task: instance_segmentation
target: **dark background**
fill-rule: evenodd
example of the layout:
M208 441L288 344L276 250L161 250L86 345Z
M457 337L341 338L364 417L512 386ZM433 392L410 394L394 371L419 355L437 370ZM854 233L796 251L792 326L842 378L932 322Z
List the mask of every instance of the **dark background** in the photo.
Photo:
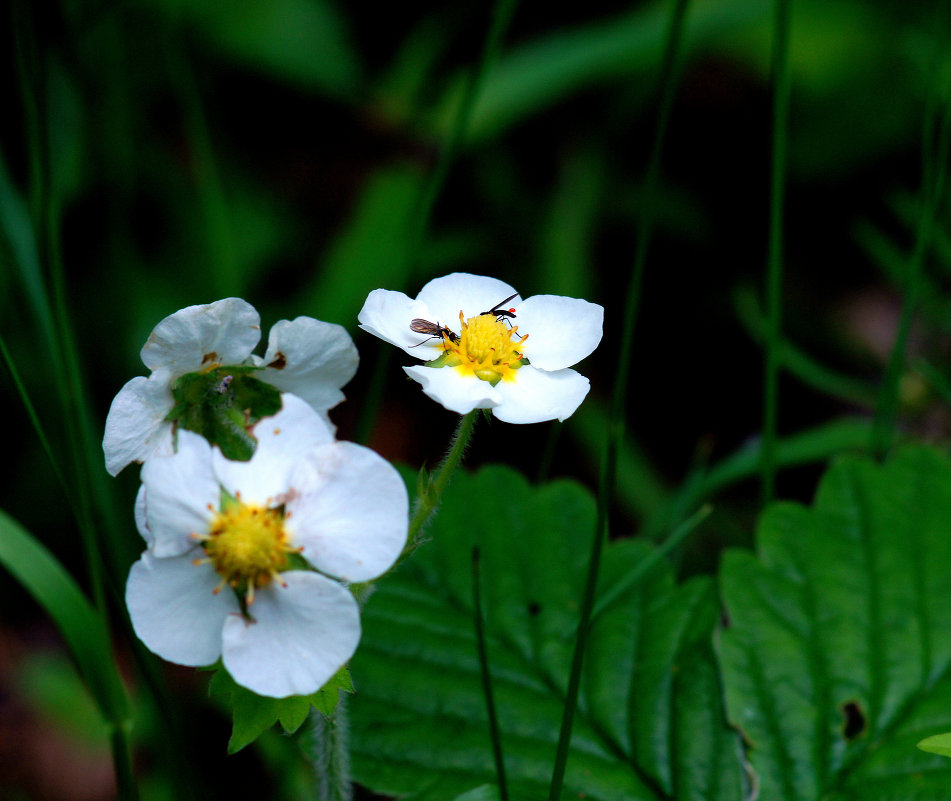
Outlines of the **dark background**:
M664 145L661 183L649 194L643 185L657 114L658 66L669 3L591 2L562 11L535 0L518 4L499 59L488 73L468 131L418 240L421 196L445 146L460 88L482 51L489 8L435 3L333 3L326 0L43 2L12 1L0 30L0 267L0 334L60 464L72 481L101 487L118 527L103 542L112 596L121 599L124 572L142 547L131 521L137 468L111 480L70 463L70 441L78 426L60 378L70 363L51 352L38 297L51 298L88 402L88 427L97 441L111 399L127 379L146 372L137 354L154 324L181 307L238 294L259 308L264 328L302 313L348 326L361 353L361 368L334 416L341 438L362 438L391 460L417 467L439 462L456 420L403 376L406 356L356 328L356 315L368 291L381 286L414 294L432 277L458 270L500 277L526 297L543 292L581 297L605 305L605 339L578 369L592 380L591 396L567 423L522 426L480 422L466 464L504 460L532 476L572 476L596 490L605 416L616 376L623 301L634 259L636 222L648 206L656 218L634 343L614 535L663 536L686 510L671 511L688 477L757 442L762 423L763 352L755 334L765 279L771 149L770 4L751 0L697 0L690 4L682 77ZM792 83L785 224L783 329L790 342L858 392L787 369L780 381L779 430L787 438L845 418L870 419L897 323L920 210L917 200L934 116L948 85L947 30L938 3L796 0L790 54ZM110 763L99 725L45 615L10 580L0 598L0 795L11 798L98 799L112 797ZM85 587L87 564L70 510L8 370L0 399L8 462L0 505L51 549ZM205 697L205 679L194 672L167 668L173 692L183 696L184 742L170 745L192 754L205 799L240 790L292 797L302 769L275 742L225 758L228 722ZM902 387L901 431L908 436L944 441L948 419L940 389L919 367L945 368L949 323L944 290L951 266L946 214L941 213L929 254ZM749 543L761 497L755 475L748 472L715 493L716 510L679 557L683 573L712 569L724 544ZM144 787L158 799L171 793L148 709L138 732ZM780 473L779 496L808 501L824 459L841 448L827 437L818 456ZM117 657L135 686L134 650L115 602Z

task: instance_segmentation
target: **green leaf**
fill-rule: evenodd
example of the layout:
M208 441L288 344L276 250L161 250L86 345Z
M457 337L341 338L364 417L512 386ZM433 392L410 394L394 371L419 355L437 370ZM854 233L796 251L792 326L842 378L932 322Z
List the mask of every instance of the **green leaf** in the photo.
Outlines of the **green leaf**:
M861 457L843 457L825 474L812 507L788 503L772 504L762 516L757 533L757 554L738 550L725 553L720 582L729 622L719 642L729 717L744 734L762 798L803 801L831 798L872 800L902 798L951 799L951 764L914 748L926 735L951 728L951 605L947 588L951 564L951 460L936 450L919 447L902 450L882 466Z
M485 784L473 789L462 794L456 797L453 801L502 801L498 786ZM542 797L538 796L532 796L512 795L510 792L509 797L510 801L542 801Z
M214 696L227 697L233 710L233 730L228 745L228 753L233 754L251 743L278 721L287 735L293 733L304 723L312 706L328 719L332 715L337 705L340 691L349 692L354 691L346 665L320 689L312 695L275 698L260 696L240 685L223 669L217 669L209 685L209 693Z
M945 734L934 735L926 738L916 745L919 749L951 758L951 733L943 733Z
M12 518L0 510L0 562L32 596L52 619L62 635L93 698L105 719L115 726L126 726L129 722L128 700L112 658L111 644L102 618L89 602L74 580L48 550Z
M310 697L311 704L323 715L328 718L332 716L338 704L340 692L353 693L354 690L350 673L346 665L326 684L315 694Z
M506 129L557 104L578 91L609 82L629 79L633 75L649 75L660 61L669 9L666 3L655 2L638 5L634 11L545 34L507 51L487 74L474 109L467 134L471 142L484 140L498 135ZM708 48L717 40L723 41L725 34L736 34L763 19L766 7L757 0L708 0L692 4L687 38L690 48ZM451 126L452 112L457 106L462 89L461 79L454 83L441 103L439 124L444 133Z
M423 175L418 169L404 165L381 170L369 180L348 221L322 259L311 288L303 293L302 308L314 310L320 319L350 326L370 291L383 287L394 289L405 287L409 273L414 219L418 209ZM418 287L412 287L411 295L418 291Z
M382 579L363 610L364 637L352 663L356 692L351 704L353 770L356 780L380 793L422 801L442 801L496 781L475 641L471 586L471 551L480 547L486 644L512 798L545 798L554 759L588 553L596 519L594 499L583 487L565 480L533 488L516 472L496 465L472 475L456 473L429 531L430 538L400 568ZM567 772L565 796L592 799L741 798L744 787L736 735L725 723L710 636L719 612L712 583L702 576L677 587L667 566L659 565L638 584L623 591L593 624ZM615 587L653 551L645 543L628 541L610 544L603 558L603 587Z
M178 14L219 51L233 59L301 87L345 98L358 89L362 67L350 42L345 23L335 4L326 0L245 0L239 3L221 3L214 0L154 0Z

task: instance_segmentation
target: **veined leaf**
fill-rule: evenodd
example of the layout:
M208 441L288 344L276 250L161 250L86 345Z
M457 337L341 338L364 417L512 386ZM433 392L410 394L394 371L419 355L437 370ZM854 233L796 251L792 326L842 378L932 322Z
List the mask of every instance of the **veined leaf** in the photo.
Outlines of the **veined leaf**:
M278 698L260 696L240 685L223 668L216 671L209 685L209 694L221 697L233 711L233 729L228 745L228 753L233 754L253 742L265 731L279 721L285 733L291 734L301 726L313 707L326 717L332 716L337 706L340 692L352 692L352 686L348 670L345 666L322 687L310 696L293 696Z
M744 733L762 797L782 801L907 798L951 799L951 762L916 749L916 744L928 735L951 730L951 601L948 579L951 568L951 459L935 450L917 447L903 450L882 466L860 457L843 458L826 473L811 508L785 502L770 506L759 523L756 554L738 550L726 553L720 574L729 621L720 646L729 717Z
M445 801L496 780L481 687L471 597L471 552L476 545L480 551L486 641L508 778L513 799L546 798L554 759L590 541L595 525L595 502L586 489L565 480L534 488L515 471L498 466L455 476L429 532L430 538L396 571L382 580L363 610L364 638L351 665L356 692L351 705L353 769L356 780L377 791L420 801ZM575 722L564 796L592 799L661 799L742 798L744 787L737 735L725 725L711 636L719 612L711 582L702 577L677 587L668 568L661 565L612 603L597 620L591 632L580 708ZM651 552L648 544L626 541L609 545L603 559L603 586L613 586Z

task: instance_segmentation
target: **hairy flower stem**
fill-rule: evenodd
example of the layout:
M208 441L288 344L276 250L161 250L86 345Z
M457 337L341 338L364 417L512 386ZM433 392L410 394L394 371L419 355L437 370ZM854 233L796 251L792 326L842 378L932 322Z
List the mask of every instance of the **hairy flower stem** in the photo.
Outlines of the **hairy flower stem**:
M454 471L460 464L474 428L476 418L480 411L476 409L461 417L446 456L433 477L421 478L415 509L410 524L405 554L416 546L418 537L423 527L438 507L443 493Z
M350 774L349 739L349 725L347 713L347 698L342 692L332 718L327 718L315 709L311 709L309 738L305 747L309 754L315 773L315 801L352 801L353 792Z

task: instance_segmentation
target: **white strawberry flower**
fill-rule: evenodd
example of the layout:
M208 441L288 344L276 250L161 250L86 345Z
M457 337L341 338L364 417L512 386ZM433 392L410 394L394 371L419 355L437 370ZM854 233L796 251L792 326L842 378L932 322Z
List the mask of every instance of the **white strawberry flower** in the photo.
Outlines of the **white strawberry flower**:
M142 462L153 455L168 455L173 452L175 426L167 419L176 404L172 392L177 380L188 374L205 373L230 366L251 365L261 368L254 375L280 390L302 396L329 423L326 412L345 398L340 389L355 375L359 355L344 327L305 317L279 322L271 328L265 357L251 355L260 338L260 318L253 306L238 298L227 298L210 304L190 306L167 317L155 327L141 351L142 362L152 371L148 377L140 376L128 381L114 398L106 422L103 446L107 471L114 476L132 461ZM225 393L231 378L224 369L219 391Z
M337 440L323 418L301 399L285 393L282 411L255 424L258 446L249 462L228 460L202 437L187 430L180 431L174 454L151 456L142 467L142 488L136 503L136 522L149 548L131 568L125 596L135 632L151 651L170 661L187 666L206 666L220 659L235 681L262 696L312 695L343 667L355 651L361 634L358 605L345 583L370 581L389 569L404 549L408 525L408 497L403 481L392 466L368 448Z
M603 307L584 300L552 295L538 295L523 300L509 284L491 277L457 273L429 281L414 300L401 292L382 289L371 291L358 317L361 328L427 363L403 368L408 375L422 385L423 392L450 410L463 415L477 408L491 409L495 417L510 423L531 423L570 417L589 391L589 381L570 367L595 350L603 334Z

